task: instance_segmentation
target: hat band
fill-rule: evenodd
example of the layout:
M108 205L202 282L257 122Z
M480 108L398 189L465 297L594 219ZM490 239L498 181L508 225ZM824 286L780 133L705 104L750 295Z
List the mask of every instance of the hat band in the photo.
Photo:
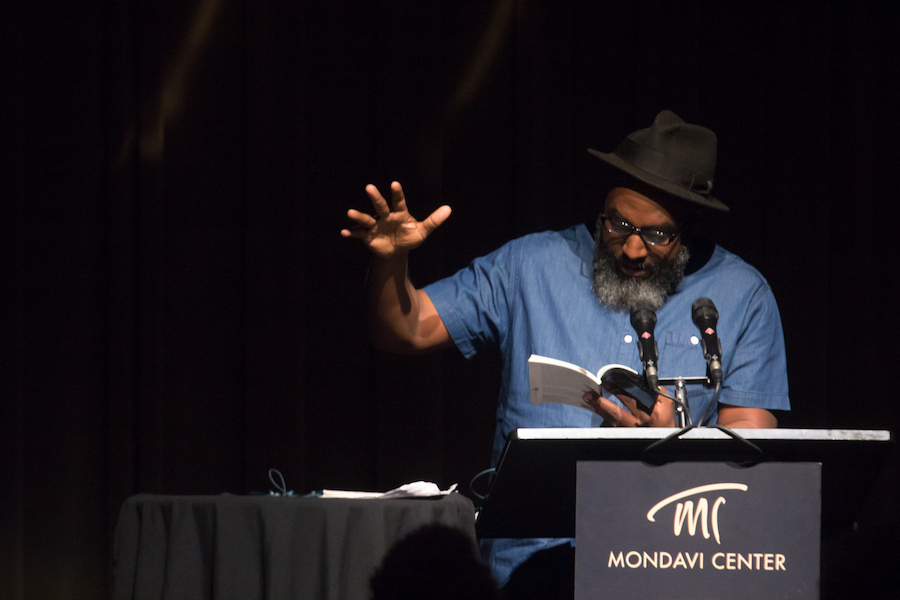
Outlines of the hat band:
M682 186L697 194L707 195L711 192L713 181L657 151L640 145L629 138L625 138L613 153L633 166Z

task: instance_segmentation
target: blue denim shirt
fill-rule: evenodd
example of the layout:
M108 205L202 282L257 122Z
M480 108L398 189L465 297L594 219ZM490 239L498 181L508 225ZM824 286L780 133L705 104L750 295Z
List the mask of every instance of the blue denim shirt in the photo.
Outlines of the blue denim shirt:
M590 411L562 404L530 405L528 358L533 353L574 363L594 373L610 362L627 365L640 372L642 367L629 314L603 307L590 289L594 242L584 224L558 232L544 232L517 238L450 277L425 287L455 344L468 359L484 349L498 347L504 360L492 462L496 464L509 434L518 427L598 427L603 419ZM699 334L691 318L691 303L700 296L712 299L719 313L718 334L722 344L724 383L718 402L731 405L781 410L790 410L784 343L780 315L771 289L761 273L718 245L706 265L686 277L658 313L655 334L659 347L659 377L705 376L706 362L698 342ZM688 387L691 414L699 419L711 399L712 391L700 386ZM502 586L507 575L495 573Z

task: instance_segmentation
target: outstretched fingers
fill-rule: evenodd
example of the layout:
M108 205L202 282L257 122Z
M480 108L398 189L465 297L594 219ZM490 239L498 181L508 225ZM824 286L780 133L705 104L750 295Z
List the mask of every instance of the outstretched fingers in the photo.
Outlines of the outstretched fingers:
M391 211L386 200L374 184L370 184L365 187L367 193L369 196L375 210L377 218L386 218L390 215ZM393 183L392 185L392 195L393 193Z
M350 208L347 212L347 216L358 225L362 227L371 227L375 225L376 219L370 215Z
M393 181L390 186L391 190L391 200L392 210L395 212L408 212L408 210L405 199L405 195L399 182Z
M340 230L343 237L371 240L382 238L395 245L409 249L417 246L449 217L451 210L449 206L441 206L425 219L420 222L409 214L403 190L399 182L395 181L391 183L391 202L389 207L388 202L375 185L369 184L365 189L373 205L375 214L371 215L352 209L347 211L348 218L353 222L353 226Z
M347 213L348 218L354 222L354 227L342 229L340 233L344 237L348 237L361 238L367 235L376 223L376 219L370 215L361 212L351 208Z

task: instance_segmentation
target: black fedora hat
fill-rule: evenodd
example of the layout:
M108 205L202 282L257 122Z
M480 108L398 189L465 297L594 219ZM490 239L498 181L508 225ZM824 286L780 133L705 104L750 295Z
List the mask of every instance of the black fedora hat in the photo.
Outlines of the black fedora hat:
M717 142L714 132L702 126L686 123L672 111L664 110L657 115L652 126L628 135L612 153L603 153L589 148L590 153L616 168L662 191L716 210L729 211L728 206L710 195L712 187L716 160Z

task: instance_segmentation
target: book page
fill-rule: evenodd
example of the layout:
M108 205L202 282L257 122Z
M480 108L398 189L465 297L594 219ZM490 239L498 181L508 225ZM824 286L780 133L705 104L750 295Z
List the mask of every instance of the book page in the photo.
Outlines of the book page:
M637 375L639 373L631 368L627 366L619 364L608 364L600 369L596 377L599 381L603 381L603 376L609 371L616 369L623 370Z
M550 358L533 355L529 360L529 376L531 392L531 401L533 405L544 403L560 403L591 410L584 402L582 398L585 392L591 390L600 393L600 387L596 377L585 369L571 363Z

